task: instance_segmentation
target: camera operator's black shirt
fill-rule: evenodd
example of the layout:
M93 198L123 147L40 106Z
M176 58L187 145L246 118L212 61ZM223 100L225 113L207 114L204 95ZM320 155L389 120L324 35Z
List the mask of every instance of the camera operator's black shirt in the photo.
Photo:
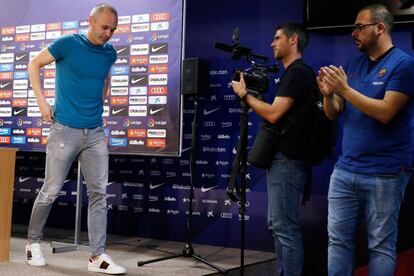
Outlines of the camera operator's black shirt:
M285 96L293 98L294 102L291 107L275 125L283 128L289 118L296 118L296 123L291 126L281 137L279 144L279 151L288 157L294 159L303 159L305 150L307 145L307 141L311 128L313 115L311 109L308 107L305 111L301 110L301 106L310 104L309 100L318 89L314 73L310 67L304 63L302 59L297 59L288 66L280 80L280 84L276 92L276 96Z

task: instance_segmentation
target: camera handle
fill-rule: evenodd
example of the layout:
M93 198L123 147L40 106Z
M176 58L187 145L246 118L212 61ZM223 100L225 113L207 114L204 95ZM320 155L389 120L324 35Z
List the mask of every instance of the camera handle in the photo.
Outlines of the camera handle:
M237 146L237 151L236 156L233 162L232 167L229 185L228 186L226 192L229 197L232 201L239 202L240 207L239 208L240 232L240 275L244 276L244 260L245 238L245 225L246 203L246 193L247 183L246 179L247 171L247 147L248 125L248 112L250 108L245 100L241 100L240 103L242 111L240 117L240 137ZM240 174L240 187L237 183L237 175Z

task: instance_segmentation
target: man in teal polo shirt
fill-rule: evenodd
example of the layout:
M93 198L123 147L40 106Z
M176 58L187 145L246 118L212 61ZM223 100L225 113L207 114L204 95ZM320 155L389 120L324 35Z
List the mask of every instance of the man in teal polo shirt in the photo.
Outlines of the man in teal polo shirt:
M108 86L108 73L116 58L116 51L108 42L117 27L118 16L114 7L106 4L99 4L92 9L89 19L89 30L87 35L72 34L62 37L40 52L29 64L28 69L30 79L43 120L52 123L48 139L46 153L46 167L44 183L34 203L28 231L28 243L26 250L28 264L34 266L42 266L47 265L41 250L40 242L43 236L43 230L53 202L58 196L71 165L75 158L79 158L89 194L88 217L88 224L89 242L91 253L88 264L89 271L111 274L121 274L126 272L125 268L118 265L105 253L106 231L107 220L106 189L108 178L108 153L102 121L103 104ZM56 61L56 75L55 104L53 110L42 94L40 74L40 67Z

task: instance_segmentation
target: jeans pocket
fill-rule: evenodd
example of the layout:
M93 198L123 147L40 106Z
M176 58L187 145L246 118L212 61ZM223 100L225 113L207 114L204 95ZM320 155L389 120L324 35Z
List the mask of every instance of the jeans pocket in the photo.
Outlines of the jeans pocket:
M57 122L53 122L51 126L51 132L52 130L57 132L59 133L63 133L66 128L67 127Z

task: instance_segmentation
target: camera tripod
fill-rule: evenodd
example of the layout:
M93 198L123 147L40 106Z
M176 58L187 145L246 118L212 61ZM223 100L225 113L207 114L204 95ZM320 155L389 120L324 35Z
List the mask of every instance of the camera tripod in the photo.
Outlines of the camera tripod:
M243 100L241 100L240 103L242 111L240 117L240 137L239 141L237 145L237 154L233 162L232 167L229 185L228 186L226 192L229 197L232 201L240 203L239 211L240 227L240 275L243 276L244 274L244 260L245 238L245 225L246 203L246 191L247 185L246 181L247 167L247 147L248 125L248 113L249 107L247 103ZM237 185L237 175L240 174L240 186Z
M196 123L196 119L198 103L198 97L196 94L194 97L194 114L192 124L192 128L190 162L190 181L189 198L188 205L187 228L187 242L183 249L181 254L175 254L168 256L145 261L141 261L137 262L137 266L142 266L146 264L181 257L191 257L219 271L220 273L225 274L227 271L197 255L194 250L192 244L192 220L194 196L195 162L195 157Z

